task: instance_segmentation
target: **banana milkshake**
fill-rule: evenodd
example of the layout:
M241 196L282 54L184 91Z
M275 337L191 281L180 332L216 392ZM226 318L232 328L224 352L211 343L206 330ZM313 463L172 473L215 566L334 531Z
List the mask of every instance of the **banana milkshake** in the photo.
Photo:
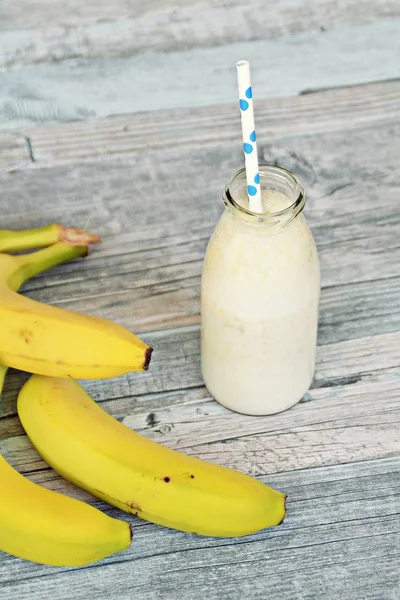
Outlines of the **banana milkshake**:
M284 169L260 164L260 184L262 195L262 214L249 211L245 170L239 171L227 185L224 194L225 209L210 239L204 261L201 288L201 357L203 378L210 393L218 402L232 410L251 415L267 415L282 411L296 404L308 390L314 374L320 287L319 263L315 243L302 211L305 203L302 185L294 175Z

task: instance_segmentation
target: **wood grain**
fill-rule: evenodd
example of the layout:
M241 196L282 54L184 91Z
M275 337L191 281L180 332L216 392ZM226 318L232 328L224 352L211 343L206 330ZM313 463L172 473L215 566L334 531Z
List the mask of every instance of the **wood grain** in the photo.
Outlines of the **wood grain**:
M365 22L400 16L399 6L394 0L382 2L348 0L337 3L330 0L302 2L292 2L288 0L273 0L267 4L261 0L247 2L227 1L222 4L209 1L195 1L189 5L179 0L148 2L119 0L115 2L85 2L82 7L74 1L65 2L60 6L48 1L38 0L29 3L25 1L0 5L0 17L1 45L0 66L19 66L41 62L58 62L68 59L105 57L110 58L125 57L147 52L150 46L153 52L167 52L235 43L315 31L323 31L342 24Z
M0 128L20 127L29 122L57 122L162 109L205 106L232 102L237 96L235 62L245 55L252 65L252 80L256 99L262 99L295 95L308 88L335 87L396 78L400 76L398 57L400 53L399 18L375 22L342 26L324 31L295 34L274 39L264 39L164 53L160 52L146 52L126 58L73 59L6 70L1 73L2 101L0 108ZM365 47L369 48L368 60L365 59Z
M158 18L165 18L171 27L185 21L194 27L192 21L196 19L199 31L209 23L207 14L220 15L223 7L225 19L231 24L231 33L235 29L237 35L244 35L250 25L257 31L270 31L271 35L286 32L300 31L314 27L329 26L343 22L363 22L395 17L400 15L398 3L394 0L343 0L340 4L329 0L301 2L292 2L288 0L271 0L267 7L261 0L251 0L245 4L237 0L224 0L223 4L208 0L193 0L188 7L186 0L154 0L144 3L137 0L116 0L111 3L106 0L90 1L79 3L74 0L66 0L60 5L56 5L50 0L21 0L17 3L2 2L0 6L0 30L45 28L56 25L72 26L111 21L122 21L146 18L149 22ZM237 14L245 18L245 22L238 23L233 20ZM157 40L149 37L153 45ZM229 34L223 30L219 34Z
M31 165L32 163L31 148L28 139L18 133L4 132L0 132L0 172L13 173Z
M218 144L229 143L236 149L241 135L236 103L203 108L184 109L125 115L119 117L62 123L51 126L37 125L23 128L24 135L29 138L36 163L39 167L87 162L117 160L133 163L141 153L165 152L165 148L183 151L200 148L209 150ZM266 100L256 99L257 115L257 130L259 141L266 143L300 135L313 135L341 130L348 132L354 129L396 121L400 112L400 80L381 83L346 87L305 94L301 96Z
M399 577L395 567L399 557L399 457L274 475L264 481L288 493L288 515L283 526L235 541L191 536L141 522L124 514L134 525L134 543L124 554L108 559L89 569L81 570L53 569L13 559L3 554L0 564L0 579L3 593L9 598L40 600L50 596L60 598L109 598L110 590L120 599L136 598L141 599L160 597L173 600L178 589L180 598L190 600L203 598L205 594L211 598L264 598L266 586L271 597L292 600L324 597L333 600L344 594L347 600L396 598L399 590Z

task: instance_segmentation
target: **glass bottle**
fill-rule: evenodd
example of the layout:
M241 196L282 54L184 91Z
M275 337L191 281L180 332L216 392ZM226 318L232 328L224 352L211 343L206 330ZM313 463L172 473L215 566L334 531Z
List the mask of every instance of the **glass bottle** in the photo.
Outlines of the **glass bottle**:
M303 186L296 176L285 169L268 165L260 165L260 181L264 213L253 213L249 207L245 171L241 170L227 183L223 196L225 209L210 238L204 260L201 284L201 362L203 378L209 392L217 401L231 410L250 415L266 415L283 411L297 403L308 389L314 375L320 289L320 271L316 245L303 213L305 202Z

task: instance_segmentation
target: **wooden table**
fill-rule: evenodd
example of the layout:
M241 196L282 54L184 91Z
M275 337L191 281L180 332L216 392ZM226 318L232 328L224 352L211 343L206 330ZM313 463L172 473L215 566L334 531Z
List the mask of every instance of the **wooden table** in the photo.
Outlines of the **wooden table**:
M112 415L149 438L191 454L242 470L288 493L287 518L282 526L237 540L205 538L165 529L125 515L134 527L134 542L129 550L86 569L62 569L40 566L0 553L0 593L5 600L85 599L270 600L399 600L400 503L400 208L400 5L397 0L270 0L207 0L99 1L12 0L0 3L0 181L1 227L35 227L54 220L99 232L104 241L84 260L60 267L26 284L24 292L37 300L110 318L137 332L155 348L150 371L109 380L84 382L86 388ZM289 168L303 180L307 194L307 215L317 241L322 269L322 291L316 376L312 388L300 404L277 416L254 418L231 413L214 402L203 385L199 362L199 282L206 243L222 209L221 192L225 182L243 163L236 96L235 61L242 58L251 60L258 136L262 160ZM11 371L0 406L0 450L13 466L36 482L90 502L114 516L123 514L92 498L55 475L32 449L16 415L16 395L26 375Z

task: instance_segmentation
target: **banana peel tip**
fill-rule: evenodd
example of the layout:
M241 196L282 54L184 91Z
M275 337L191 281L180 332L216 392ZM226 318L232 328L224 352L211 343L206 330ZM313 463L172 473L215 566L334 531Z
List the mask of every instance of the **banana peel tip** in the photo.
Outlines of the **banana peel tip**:
M73 227L66 227L60 226L59 236L61 241L64 241L72 245L82 246L86 246L93 243L97 243L101 241L101 239L98 235Z
M148 370L151 359L153 348L152 347L148 347L146 350L145 355L145 360L143 366L143 370Z
M278 525L277 526L281 525L284 521L286 516L286 510L287 498L288 498L287 494L284 494L284 511L283 516L280 522L276 524Z

